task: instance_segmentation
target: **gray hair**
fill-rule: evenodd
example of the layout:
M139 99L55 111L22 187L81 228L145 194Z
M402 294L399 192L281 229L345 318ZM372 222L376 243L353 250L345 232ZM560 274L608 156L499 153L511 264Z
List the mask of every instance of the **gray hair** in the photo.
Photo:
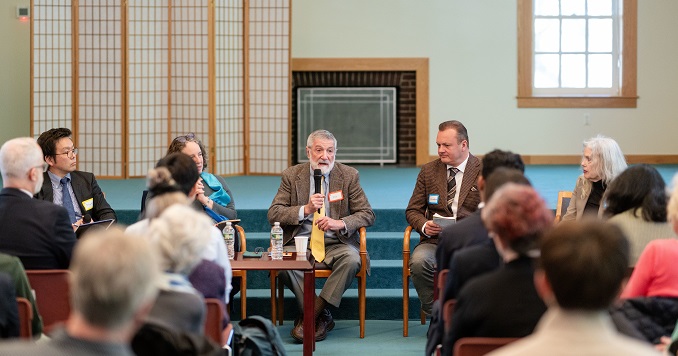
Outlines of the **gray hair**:
M138 236L126 234L118 227L112 227L107 230L101 230L85 235L76 246L70 268L71 301L74 308L91 324L112 329L123 326L133 318L135 313L146 304L152 303L157 294L156 281L160 273L156 256L146 240Z
M599 174L604 184L608 184L628 167L623 153L620 147L614 139L602 135L598 135L583 142L583 147L591 149L592 155L592 159L598 160Z
M622 172L628 167L623 153L620 147L614 139L602 135L598 135L583 142L583 147L591 149L591 159L597 162L597 173L601 178L603 184L607 185ZM592 188L592 183L587 179L582 179L582 198L588 195Z
M42 151L34 139L29 137L22 137L9 140L3 144L0 150L0 170L4 181L15 179L22 179L30 169L44 162Z
M314 131L310 134L309 135L307 139L307 147L310 148L312 147L315 140L320 139L329 140L333 140L335 150L337 147L337 141L333 134L330 132L326 130L322 129Z
M160 265L163 271L188 275L201 260L201 256L211 240L211 235L213 227L211 221L207 215L201 213L186 205L174 204L165 210L156 218L151 221L147 235L153 245L159 253L160 259Z

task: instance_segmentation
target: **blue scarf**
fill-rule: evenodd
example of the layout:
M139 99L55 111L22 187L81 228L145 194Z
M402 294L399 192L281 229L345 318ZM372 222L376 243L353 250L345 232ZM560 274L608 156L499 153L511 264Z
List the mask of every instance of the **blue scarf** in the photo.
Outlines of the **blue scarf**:
M225 207L231 202L231 198L222 186L217 177L211 174L206 172L202 172L201 177L206 185L214 191L209 197L213 201L218 204Z

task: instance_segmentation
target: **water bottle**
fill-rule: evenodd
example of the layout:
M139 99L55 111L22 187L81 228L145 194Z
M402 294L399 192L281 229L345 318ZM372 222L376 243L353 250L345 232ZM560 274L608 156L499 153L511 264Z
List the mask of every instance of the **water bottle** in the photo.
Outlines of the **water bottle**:
M273 227L271 230L271 260L283 260L283 230L280 226L280 222L275 222Z
M233 259L234 259L235 252L234 247L234 237L235 231L230 221L226 221L226 226L223 230L223 235L224 239L227 249L228 258L232 260Z

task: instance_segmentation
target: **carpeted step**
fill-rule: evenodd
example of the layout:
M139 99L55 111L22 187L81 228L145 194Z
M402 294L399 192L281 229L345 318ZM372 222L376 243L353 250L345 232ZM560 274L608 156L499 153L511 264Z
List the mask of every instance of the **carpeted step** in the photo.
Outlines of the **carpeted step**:
M371 263L371 273L367 278L367 288L390 289L402 289L402 260L373 260ZM262 289L269 288L270 282L268 271L248 271L247 276L247 284L248 288L257 289ZM325 279L317 279L316 285L319 289L324 285ZM350 288L357 289L357 280L354 280Z
M386 259L393 259L402 260L403 242L403 232L375 232L367 230L367 250L372 261ZM246 231L247 245L247 251L253 251L257 247L261 247L267 249L270 245L270 237L268 232L250 232ZM418 233L414 233L410 245L411 252L419 241Z
M367 289L366 296L366 318L370 320L402 320L402 289ZM247 315L260 315L271 318L271 310L270 289L247 289ZM358 305L357 290L351 289L344 294L339 308L329 307L334 318L345 320L358 320ZM284 320L294 320L299 312L296 301L292 293L286 288L284 302ZM415 289L410 289L409 317L411 321L419 320L420 305ZM240 320L240 298L238 294L232 303L234 310L231 316L234 320ZM318 288L317 293L321 292Z

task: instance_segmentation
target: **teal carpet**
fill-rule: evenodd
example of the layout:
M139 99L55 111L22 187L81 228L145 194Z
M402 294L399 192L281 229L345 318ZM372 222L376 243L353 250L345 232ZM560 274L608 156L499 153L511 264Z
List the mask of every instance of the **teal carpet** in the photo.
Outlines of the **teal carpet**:
M330 332L325 340L317 343L314 355L324 356L345 355L387 355L391 356L400 355L421 355L425 348L428 325L422 325L418 322L410 322L409 327L409 338L402 337L402 321L367 320L365 338L359 339L359 326L357 320L336 320L335 328ZM293 325L293 321L287 321L278 328L289 355L302 355L302 344L295 343L290 334Z

